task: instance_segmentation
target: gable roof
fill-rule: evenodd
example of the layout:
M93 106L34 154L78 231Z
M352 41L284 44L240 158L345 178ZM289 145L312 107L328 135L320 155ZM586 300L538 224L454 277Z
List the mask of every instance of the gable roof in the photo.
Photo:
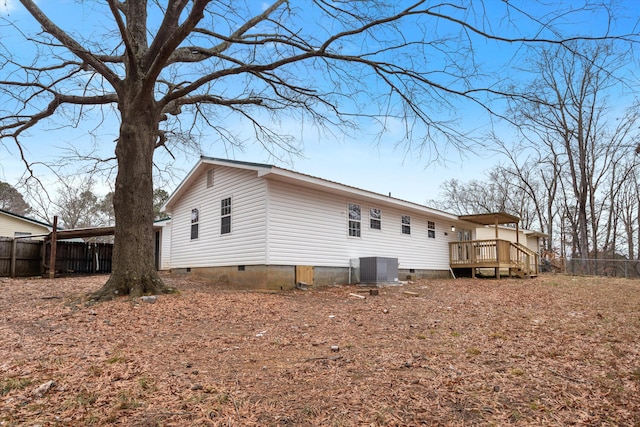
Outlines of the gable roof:
M406 210L443 217L452 220L458 220L458 216L456 215L404 200L347 185L268 164L256 163L202 156L200 160L188 174L161 208L161 211L170 211L171 207L193 183L198 178L200 169L212 165L226 166L256 171L258 177L271 180L290 183L303 187L320 190L351 197L358 197L374 201L380 205L392 206Z
M26 222L36 225L48 228L50 231L53 227L53 225L49 224L30 218L21 215L2 209L0 209L0 214L3 214L20 220Z

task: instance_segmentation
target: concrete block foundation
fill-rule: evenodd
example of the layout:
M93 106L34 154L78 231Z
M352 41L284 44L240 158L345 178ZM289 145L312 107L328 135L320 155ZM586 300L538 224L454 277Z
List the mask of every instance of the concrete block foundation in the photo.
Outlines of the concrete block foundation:
M296 285L296 266L270 265L240 265L238 266L178 268L171 270L171 274L182 275L192 275L209 281L212 285L227 288L254 290L271 290L276 291L293 289ZM343 284L358 283L359 273L356 269L351 269L347 267L321 267L315 266L313 270L313 283L307 283L314 286L326 286ZM398 269L399 281L423 279L450 278L449 270L420 270Z

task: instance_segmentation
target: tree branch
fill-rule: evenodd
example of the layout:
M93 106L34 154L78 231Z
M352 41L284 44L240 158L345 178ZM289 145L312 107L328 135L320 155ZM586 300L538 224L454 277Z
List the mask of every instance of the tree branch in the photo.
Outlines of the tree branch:
M86 49L79 43L59 27L53 23L35 3L33 0L19 0L23 5L36 20L38 21L45 31L53 36L75 55L87 63L105 78L112 85L116 88L119 81L118 76L101 61L90 51Z

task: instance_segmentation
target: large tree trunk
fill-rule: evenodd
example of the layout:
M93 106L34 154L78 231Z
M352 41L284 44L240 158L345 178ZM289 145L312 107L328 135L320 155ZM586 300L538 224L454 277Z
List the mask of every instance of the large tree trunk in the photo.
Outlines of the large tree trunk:
M116 148L116 155L118 163L118 171L113 201L116 222L113 255L112 273L108 281L100 290L93 294L93 299L106 300L125 295L135 297L145 294L155 294L171 292L160 279L154 264L155 254L153 223L154 218L153 207L153 154L157 133L157 122L151 108L129 108L122 112L122 121L119 138Z

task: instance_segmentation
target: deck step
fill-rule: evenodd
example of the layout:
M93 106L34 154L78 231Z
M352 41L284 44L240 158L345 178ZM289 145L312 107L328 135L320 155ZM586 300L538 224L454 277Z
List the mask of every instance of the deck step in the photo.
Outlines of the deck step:
M511 272L521 279L530 278L536 277L536 275L529 273L528 273L524 270L521 268L513 268Z

